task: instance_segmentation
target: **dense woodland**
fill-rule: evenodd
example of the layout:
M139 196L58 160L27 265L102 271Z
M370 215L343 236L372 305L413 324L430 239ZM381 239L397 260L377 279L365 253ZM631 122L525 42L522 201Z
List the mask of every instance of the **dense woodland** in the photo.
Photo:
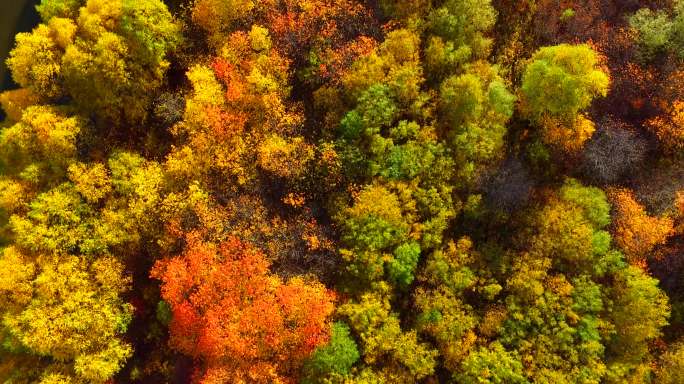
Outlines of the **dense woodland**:
M18 34L7 65L18 88L0 94L5 117L0 133L0 382L8 384L152 383L455 384L684 383L684 0L188 0L44 0L36 7L43 21L30 32Z

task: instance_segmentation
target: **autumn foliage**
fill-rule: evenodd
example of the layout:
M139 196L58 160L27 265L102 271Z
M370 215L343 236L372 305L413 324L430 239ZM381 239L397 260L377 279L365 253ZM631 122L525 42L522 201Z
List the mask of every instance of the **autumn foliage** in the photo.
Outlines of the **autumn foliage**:
M684 99L684 0L39 0L36 9L41 20L30 31L17 33L5 64L14 82L0 96L4 119L0 124L0 382L9 384L224 383L249 384L532 384L631 384L680 383L684 345Z
M672 105L667 108L667 114L664 116L657 116L647 122L647 126L657 137L666 151L671 152L680 152L684 147L684 102L677 100Z
M265 256L247 243L232 237L215 246L189 236L187 250L180 256L158 262L152 272L152 276L162 281L162 298L170 305L173 317L169 326L172 346L197 360L199 364L195 373L195 381L201 383L243 382L248 383L288 383L294 381L303 362L316 347L328 340L330 329L329 318L333 310L334 295L319 283L308 283L298 277L285 282L269 273Z
M610 196L616 210L613 225L613 230L615 242L624 252L630 262L637 264L641 263L650 256L656 246L664 244L669 236L673 234L673 220L668 217L658 217L650 216L642 205L636 200L634 195L631 191L624 189L611 190Z

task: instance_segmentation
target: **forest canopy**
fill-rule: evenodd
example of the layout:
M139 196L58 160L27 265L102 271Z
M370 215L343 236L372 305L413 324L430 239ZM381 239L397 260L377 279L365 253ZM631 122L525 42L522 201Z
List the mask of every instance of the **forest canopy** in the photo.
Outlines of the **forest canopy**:
M0 94L4 119L0 125L0 382L8 384L219 383L254 384L477 384L676 384L684 382L684 1L680 0L378 0L43 0L35 7L41 21L29 32L18 33L6 63L15 85Z

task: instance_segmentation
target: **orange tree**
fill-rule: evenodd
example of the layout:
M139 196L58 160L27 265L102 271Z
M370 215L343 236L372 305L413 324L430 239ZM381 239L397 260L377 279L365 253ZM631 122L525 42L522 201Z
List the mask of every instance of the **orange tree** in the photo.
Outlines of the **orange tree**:
M171 346L197 360L195 381L205 383L242 382L259 383L293 383L305 358L319 345L328 340L330 328L329 317L333 310L334 294L319 283L308 283L298 277L285 282L268 272L269 264L263 253L236 238L231 238L218 245L203 242L189 234L187 250L180 256L158 262L152 272L152 276L162 281L162 297L170 306L173 316L170 324Z

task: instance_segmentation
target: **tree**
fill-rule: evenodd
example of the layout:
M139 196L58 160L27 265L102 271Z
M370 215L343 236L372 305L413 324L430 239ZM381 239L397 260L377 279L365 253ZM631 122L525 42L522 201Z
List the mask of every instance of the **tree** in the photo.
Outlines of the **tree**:
M40 362L44 375L40 382L47 382L50 371L65 372L68 380L82 382L105 383L117 373L132 353L131 346L121 338L131 320L132 308L123 302L121 295L129 289L130 279L123 274L123 265L112 257L103 257L90 261L72 255L28 254L14 247L5 248L0 259L1 270L0 285L3 325L8 333L6 344L12 346L10 352L18 354L31 353L49 358Z
M192 20L209 33L209 42L216 45L220 44L222 40L232 28L235 22L255 11L258 3L253 0L233 0L229 1L215 0L199 0L193 3L192 14Z
M286 172L278 167L284 162L299 163L297 172L301 174L313 151L308 147L296 152L292 146L289 150L276 136L286 136L300 126L302 119L300 111L287 101L290 91L288 80L289 62L272 47L269 31L264 27L253 25L249 32L240 31L229 34L227 44L210 66L197 64L192 66L186 74L193 88L187 98L183 120L173 127L172 132L177 141L166 161L167 171L181 183L196 180L202 181L206 189L210 189L210 175L217 172L232 180L235 188L255 183L257 164L268 171ZM307 147L300 137L297 142Z
M638 44L640 45L640 54L642 59L646 61L650 61L656 58L658 54L668 53L672 54L681 59L684 55L684 3L680 0L676 0L672 2L673 8L671 13L666 10L654 10L647 8L640 9L634 14L629 17L629 23L632 29L636 32Z
M32 106L40 103L40 98L28 89L21 88L19 89L11 90L0 93L0 103L6 115L5 120L6 123L15 123L21 120L22 115L25 109Z
M484 194L485 201L491 206L506 212L510 212L525 205L528 201L535 183L529 171L520 160L513 158L509 158L504 161L496 172L486 178L483 184Z
M522 80L522 110L525 115L542 127L545 141L571 151L579 150L586 140L590 138L594 130L593 123L579 113L589 106L594 98L608 94L609 77L600 67L598 55L589 45L560 45L540 48L532 57L524 72Z
M86 0L42 0L36 8L41 17L44 22L49 22L53 17L68 18L75 19L78 15L78 11L81 6L83 6Z
M75 163L69 166L69 179L75 184L75 188L84 199L90 203L96 203L105 197L112 190L110 177L107 170L103 164L98 163L89 168L86 164L80 163Z
M480 347L478 351L470 354L462 364L463 373L457 375L455 379L464 384L487 383L519 383L521 384L530 382L522 375L523 368L522 363L513 355L507 351L498 343L494 343L486 347Z
M420 341L415 331L405 332L401 330L399 319L396 314L391 312L391 306L384 293L389 288L381 283L378 292L369 292L362 294L359 301L352 301L344 304L338 308L338 313L348 319L348 323L359 337L360 341L360 346L363 352L363 362L376 371L373 375L377 377L378 382L397 381L395 382L415 383L429 375L434 371L437 353L427 344ZM360 372L358 380L363 383L364 370Z
M267 138L259 147L257 156L260 168L272 174L277 175L285 179L295 180L302 177L307 168L307 164L314 158L314 149L306 143L302 137L295 137L287 141L282 137L273 135Z
M465 0L447 0L438 7L434 8L427 16L428 31L433 35L428 41L428 45L426 49L426 62L428 70L436 77L452 74L459 66L471 61L486 58L490 51L492 43L491 39L485 36L494 25L496 21L496 11L492 6L490 0L483 1Z
M603 228L610 224L610 207L606 199L605 193L601 189L594 187L586 187L576 180L572 179L568 179L560 189L559 194L562 199L581 208L584 216L588 219L595 228Z
M333 378L337 379L348 377L351 372L352 366L359 360L360 356L356 343L351 336L349 327L343 322L338 321L333 324L330 339L328 344L319 346L305 363L303 368L304 376L303 383L324 383L327 378Z
M559 192L560 199L552 199L544 208L539 211L537 225L540 232L532 239L532 251L551 256L556 264L564 270L568 271L582 266L591 267L595 259L604 255L610 246L610 236L604 229L610 222L610 207L606 200L604 192L597 188L585 187L574 180L568 180Z
M308 283L298 277L285 283L268 272L269 263L261 252L236 238L230 238L218 245L208 244L193 236L187 238L188 248L181 256L159 261L152 271L152 276L162 281L162 298L170 305L173 316L170 324L171 344L174 349L197 359L195 381L206 383L236 381L260 383L273 382L294 382L302 365L316 347L329 341L329 317L333 310L333 294L319 283Z
M574 45L563 44L555 46L544 47L535 52L525 70L522 81L522 88L524 107L526 114L533 119L539 119L546 115L561 118L574 118L581 111L589 106L595 97L606 95L609 83L609 76L599 67L599 58L596 52L588 45Z
M597 130L585 146L582 152L582 171L586 177L596 182L604 184L610 184L618 182L634 173L644 160L648 146L646 141L637 134L633 128L611 118L607 118L598 125Z
M554 0L40 0L41 25L20 35L7 63L20 88L0 94L6 119L0 126L0 381L10 383L58 383L165 382L294 384L491 383L618 384L676 381L680 346L666 344L680 338L684 308L678 275L681 265L684 174L679 153L684 146L684 71L680 71L684 1ZM595 185L629 184L640 190L639 199L630 190L591 187L569 177L578 175ZM609 70L618 77L609 95ZM646 147L655 138L659 148Z
M192 86L191 92L186 98L186 105L183 120L173 127L172 133L186 139L178 144L167 157L165 165L167 173L174 178L182 180L202 179L212 168L219 170L222 174L236 178L240 184L244 184L249 176L244 164L240 161L242 153L246 150L244 141L241 134L245 124L244 117L239 114L229 114L222 111L225 105L223 88L211 69L205 66L196 65L189 69L187 76ZM222 142L223 146L219 147L217 140Z
M375 44L368 36L375 35L379 24L372 16L369 7L361 2L345 0L340 1L320 0L281 0L267 10L264 25L268 25L275 44L281 53L290 59L297 70L298 77L314 87L326 82L335 82L335 76L345 71L354 58Z
M641 362L649 353L646 342L660 336L662 327L668 324L667 320L670 314L670 308L667 297L658 287L658 281L648 275L641 269L631 266L619 271L613 286L611 294L614 300L610 317L615 326L615 332L608 346L609 350L614 356L615 364Z
M393 19L401 21L409 21L413 18L423 18L427 11L431 10L431 5L429 2L421 0L416 1L414 0L382 0L379 2L380 8L383 12L385 17L390 17Z
M666 296L656 285L656 281L637 268L627 265L620 253L611 248L609 234L602 230L610 221L610 207L604 193L599 188L588 188L570 179L557 192L550 196L543 209L535 212L529 223L532 233L524 232L518 244L526 243L524 250L510 259L510 274L506 274L504 287L506 316L496 338L507 350L518 355L525 366L524 375L531 382L573 383L581 380L614 382L639 381L639 375L647 377L652 356L648 352L648 344L659 336L669 314ZM627 313L642 305L648 306L639 311L637 321L628 320Z
M112 2L100 0L88 0L75 16L72 4L58 5L54 3L46 3L40 8L45 17L52 15L69 16L73 14L74 18L52 17L31 32L17 35L17 47L11 53L8 65L16 82L40 95L49 99L57 99L61 96L69 95L84 112L91 113L114 124L120 124L122 116L127 122L138 123L144 119L153 94L161 86L164 75L169 65L166 57L180 42L180 29L163 3L158 0L148 0L133 2L119 0ZM34 56L38 51L39 59Z
M477 277L471 268L474 260L478 256L472 249L472 241L467 238L462 238L456 243L451 242L442 250L436 250L427 259L427 264L418 279L425 284L414 292L416 305L420 312L416 322L416 328L423 333L429 335L435 339L446 368L453 373L459 372L459 365L471 352L477 339L475 329L480 319L476 315L474 309L464 298L467 293L475 291Z
M641 46L640 52L643 58L647 60L653 59L657 53L661 53L666 50L671 38L673 30L673 22L664 10L656 11L647 8L643 8L629 18L630 26L637 31L639 43Z
M671 218L665 217L655 217L649 216L644 208L636 199L634 195L630 190L622 189L611 190L610 196L615 208L613 231L616 244L623 250L629 261L636 264L643 263L657 245L664 244L669 236L673 233L673 222Z
M414 102L420 101L420 86L424 81L420 64L420 38L416 33L407 29L398 29L388 33L382 44L367 55L356 60L349 70L341 80L345 94L352 102L356 101L362 93L375 84L384 84L388 86L391 93L402 105L410 106Z
M666 116L657 116L647 121L646 126L651 132L655 134L662 146L664 151L669 154L679 153L684 147L684 102L677 100L671 105L666 108Z
M25 249L50 254L68 253L88 257L103 255L117 255L123 258L135 253L143 235L158 234L160 229L155 217L159 215L161 200L162 178L161 169L157 163L146 161L140 157L122 151L109 159L108 170L101 164L87 165L72 164L69 168L69 175L73 182L65 182L37 195L25 208L14 213L9 220L14 242Z
M74 42L77 27L72 19L52 19L46 24L40 24L30 33L21 33L16 36L16 45L7 61L7 66L11 72L14 81L22 87L29 89L37 95L50 99L56 99L64 95L61 58L64 54L66 47Z
M259 25L266 26L278 52L291 61L299 79L315 87L323 83L336 81L335 76L346 69L353 59L374 46L373 40L368 37L377 33L378 21L372 17L370 9L364 4L347 0L341 1L319 0L271 0L265 1L243 0L220 1L212 0L199 0L192 3L192 21L208 33L208 44L219 53L228 37L246 25Z
M176 123L182 120L185 108L186 99L180 94L163 93L154 101L154 116L167 126L171 126Z
M66 174L69 163L75 160L77 153L77 137L87 126L86 120L78 116L70 116L65 109L59 107L34 105L25 109L21 115L21 120L15 124L2 130L0 134L0 157L6 170L5 175L14 177L31 186L26 189L35 191L54 185L62 180Z
M670 345L669 349L660 358L659 365L656 371L656 379L658 383L669 384L674 384L684 380L684 350L681 343L677 343Z
M386 260L392 260L394 273L398 274L401 269L403 275L408 272L412 275L411 265L415 268L417 261L413 256L409 260L408 270L403 270L401 261L393 258L386 253L400 248L408 239L408 233L410 226L410 216L405 218L398 196L386 188L380 185L366 187L357 197L355 204L344 211L339 219L343 226L343 238L346 244L350 245L351 249L342 251L342 255L348 264L347 270L365 281L370 282L383 279L384 275Z
M141 255L139 238L157 231L151 211L158 201L160 185L159 168L137 156L128 155L138 160L125 176L121 174L120 153L111 157L109 164L91 161L83 139L94 127L72 106L43 105L45 95L39 96L26 89L4 94L3 101L13 114L0 133L0 157L2 172L3 235L9 244L0 257L3 272L0 276L0 286L3 347L0 353L12 368L8 374L6 366L0 374L3 380L26 382L108 383L124 366L133 353L133 347L123 338L133 317L133 307L122 298L129 293L131 278L125 272L127 258ZM144 252L154 253L154 246L148 246Z
M440 110L442 114L441 124L445 126L446 134L455 156L460 175L466 179L474 178L475 174L482 171L483 166L501 158L501 150L504 143L504 137L507 132L506 125L513 113L515 98L508 90L494 68L481 62L467 66L464 74L449 77L440 85Z
M405 197L407 207L415 206L421 224L415 226L419 231L421 250L438 246L450 219L455 215L457 205L452 198L452 188L450 181L454 174L454 160L440 135L430 103L431 95L420 90L424 80L420 63L419 37L413 30L399 29L389 33L384 43L373 52L354 63L341 82L341 92L353 109L340 116L337 144L347 178L367 183L377 177L382 185L385 181Z
M581 41L589 41L602 42L607 38L605 34L613 32L605 25L612 20L613 14L620 5L606 4L612 2L588 0L568 0L560 2L544 0L527 5L524 9L531 13L530 28L523 31L535 40L544 44L556 44L560 42Z
M678 161L668 161L651 168L641 176L635 186L634 191L638 201L643 204L647 212L659 216L668 214L676 211L676 200L678 191L684 188L681 182L681 168Z

